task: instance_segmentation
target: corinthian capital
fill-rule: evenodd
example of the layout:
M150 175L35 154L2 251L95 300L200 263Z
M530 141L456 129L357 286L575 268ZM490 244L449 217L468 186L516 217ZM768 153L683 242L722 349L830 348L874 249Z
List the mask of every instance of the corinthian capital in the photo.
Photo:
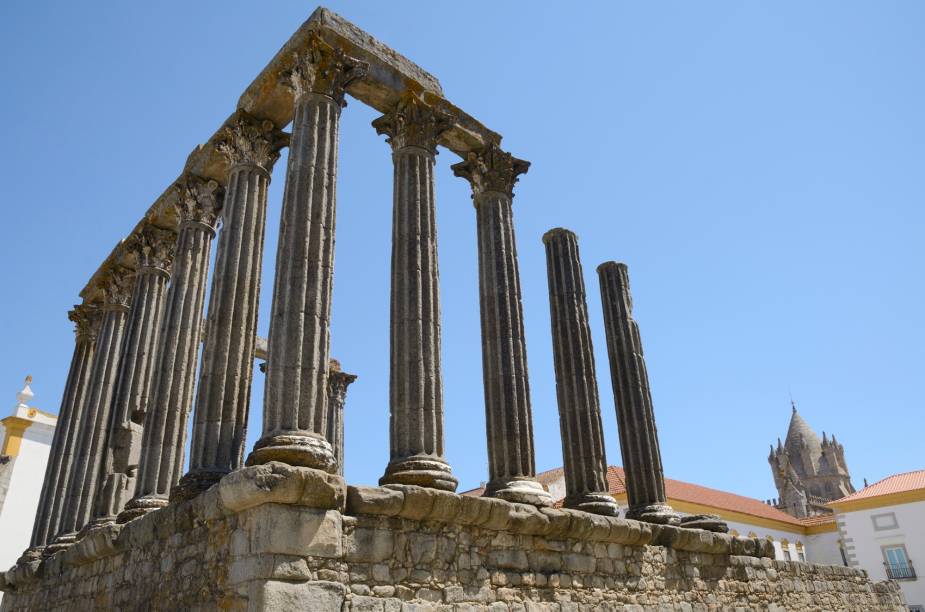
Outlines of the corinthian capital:
M99 289L103 295L103 300L102 309L109 310L127 309L131 300L132 284L131 280L132 276L131 270L121 266L114 266L109 271L108 275L100 282Z
M75 332L78 340L84 340L91 341L95 339L99 330L100 318L100 312L97 306L85 303L76 306L68 313L68 317L76 326Z
M373 121L372 125L379 134L385 134L394 151L411 146L422 148L432 153L436 153L436 144L442 133L452 127L452 119L450 115L425 103L420 97L408 91L401 99L395 109Z
M155 272L167 274L172 261L176 244L176 233L171 230L159 228L151 225L147 225L141 229L139 233L134 236L129 248L134 252L137 258L137 273Z
M496 144L492 143L478 152L469 152L465 161L452 165L451 168L456 176L467 179L471 184L474 198L486 192L498 192L513 198L513 189L519 175L527 172L530 165L528 161L521 160L502 150Z
M284 84L291 88L297 101L305 92L312 92L330 97L336 101L340 107L347 106L344 97L346 87L352 82L365 76L368 68L368 64L345 54L341 49L332 47L323 41L317 33L313 33L310 38L308 48L295 55L295 62L292 68L281 75Z
M176 186L177 192L177 200L174 207L181 224L189 222L202 224L214 229L219 209L221 208L223 193L218 183L213 180L207 180L195 175L189 174Z
M216 145L216 150L226 158L231 166L242 164L252 164L260 167L268 172L272 171L272 166L280 157L279 150L288 144L288 134L276 129L272 121L258 119L243 111L239 111L229 125L224 127L222 138Z

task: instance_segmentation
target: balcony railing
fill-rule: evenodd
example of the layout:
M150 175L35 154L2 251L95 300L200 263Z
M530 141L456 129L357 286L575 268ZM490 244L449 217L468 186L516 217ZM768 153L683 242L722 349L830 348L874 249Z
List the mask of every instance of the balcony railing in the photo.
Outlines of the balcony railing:
M916 574L911 562L907 564L897 565L886 563L884 564L886 568L888 578L896 580L912 580L916 579Z

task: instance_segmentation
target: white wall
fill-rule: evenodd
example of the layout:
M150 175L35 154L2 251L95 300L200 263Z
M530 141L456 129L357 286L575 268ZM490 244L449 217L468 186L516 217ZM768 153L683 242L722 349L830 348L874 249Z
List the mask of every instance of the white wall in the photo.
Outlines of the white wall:
M26 429L15 464L6 500L0 513L0 572L10 568L29 545L36 511L44 479L47 461L54 428L40 423L35 423Z
M785 560L783 543L784 539L788 542L787 549L790 553L790 560L799 561L798 550L798 543L803 545L803 550L807 562L828 563L842 565L840 558L836 561L820 560L815 559L829 559L834 557L824 547L831 545L826 541L818 541L821 550L815 551L811 549L813 543L812 536L806 536L801 533L768 528L763 526L729 521L728 524L730 531L735 531L741 536L748 536L751 532L760 538L772 537L774 544L776 559ZM833 533L832 541L837 541L837 533ZM835 555L838 556L837 544L835 544Z
M849 561L867 570L872 580L883 580L887 579L882 546L903 544L918 576L916 580L903 580L897 581L904 593L908 604L925 606L925 542L925 501L840 513L836 517L845 538L846 550L855 557ZM896 528L875 529L871 516L892 513L896 516Z

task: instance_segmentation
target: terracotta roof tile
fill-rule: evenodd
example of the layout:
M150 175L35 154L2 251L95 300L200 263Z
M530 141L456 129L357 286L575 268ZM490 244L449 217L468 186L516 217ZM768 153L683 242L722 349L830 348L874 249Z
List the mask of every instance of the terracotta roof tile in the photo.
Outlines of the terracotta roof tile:
M831 515L799 519L768 505L760 500L677 480L665 478L666 494L670 500L676 500L708 506L720 510L726 510L800 526L830 522L835 518ZM610 493L617 496L626 494L625 478L623 468L609 465L607 475L608 485ZM537 474L537 480L548 487L549 484L562 476L562 467ZM485 489L480 488L461 493L465 495L481 495ZM563 501L558 499L556 506L561 507Z
M911 471L890 476L879 481L852 494L829 503L834 504L862 499L870 498L916 490L925 489L925 470Z

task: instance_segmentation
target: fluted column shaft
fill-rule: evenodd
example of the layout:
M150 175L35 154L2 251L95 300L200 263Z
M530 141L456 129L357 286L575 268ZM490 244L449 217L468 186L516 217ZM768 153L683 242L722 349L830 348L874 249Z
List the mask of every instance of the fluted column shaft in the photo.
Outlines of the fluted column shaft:
M603 514L616 515L616 504L609 492L606 477L607 468L594 359L587 309L585 288L576 235L568 230L556 228L543 235L546 252L557 397L560 419L566 488L565 506Z
M102 289L104 295L101 309L103 313L86 397L77 431L78 435L74 461L74 467L63 506L56 543L63 544L73 541L75 533L89 521L104 458L107 432L111 421L112 399L122 354L122 347L129 303L130 279L126 270L118 269L111 272Z
M145 413L153 376L159 335L164 309L164 302L175 241L175 232L147 225L133 240L128 248L135 252L138 264L117 377L113 396L106 450L90 528L113 522L133 493Z
M329 370L327 408L328 412L326 436L332 447L337 467L335 472L343 477L344 471L344 410L347 390L348 386L356 380L358 376L342 372L336 362L332 360Z
M208 488L224 475L242 465L253 365L268 189L271 169L286 138L268 121L259 121L241 111L226 129L218 148L227 158L230 166L222 215L223 224L218 246L208 313L208 320L192 432L190 471L175 489L177 498L192 496Z
M668 519L671 511L667 501L660 451L645 360L638 326L632 317L632 298L630 292L627 266L621 263L607 262L598 267L601 295L613 389L617 411L617 420L629 507L627 517L648 520L658 515Z
M405 96L394 111L376 120L373 124L379 133L387 134L393 150L394 171L390 322L390 461L379 484L410 484L453 491L458 483L444 457L443 389L441 367L439 286L435 216L434 171L437 137L450 125L446 117L414 96Z
M333 283L339 122L346 84L364 73L357 63L313 38L308 50L300 56L287 81L296 96L280 227L268 344L267 377L265 386L262 435L248 459L248 465L277 461L334 472L337 467L333 450L326 437L331 308L331 296Z
M84 304L75 307L69 314L69 319L76 324L75 346L66 382L50 451L29 549L36 552L51 543L53 537L58 531L62 508L67 495L67 488L74 469L74 451L95 353L97 335L99 330L100 314L95 306Z
M489 479L485 494L516 502L549 505L554 501L535 479L535 455L520 281L512 211L513 187L518 175L527 171L529 164L502 151L494 144L477 153L472 153L467 160L453 166L454 174L470 180L477 219L480 312L481 320L483 375L489 466Z
M180 223L172 272L172 279L167 291L165 311L157 356L157 365L146 417L134 495L118 518L121 523L148 511L166 505L171 488L177 484L182 473L188 416L192 404L200 340L202 333L202 315L217 206L217 183L190 176L178 188L178 201L175 207Z

